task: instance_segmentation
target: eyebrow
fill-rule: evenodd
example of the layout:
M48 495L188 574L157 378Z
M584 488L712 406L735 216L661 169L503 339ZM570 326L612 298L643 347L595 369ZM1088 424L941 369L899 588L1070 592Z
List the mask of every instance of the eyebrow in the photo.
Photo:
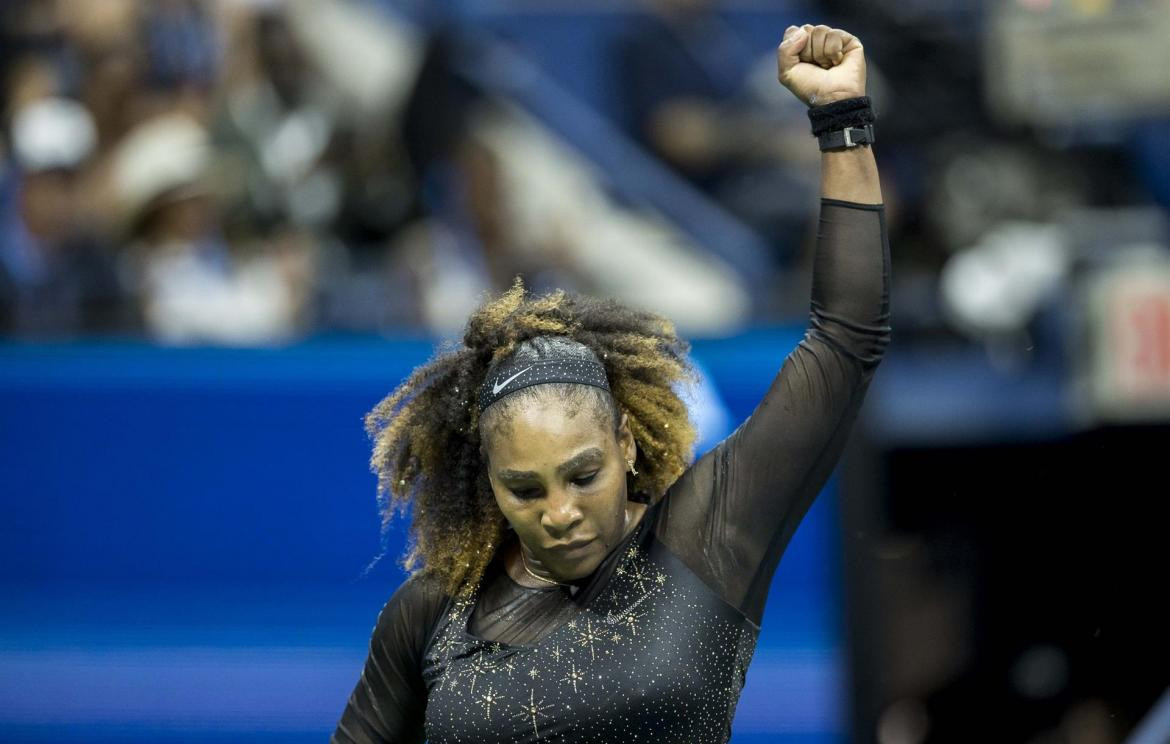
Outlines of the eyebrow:
M577 454L557 467L555 472L562 474L593 461L604 459L604 453L600 448L592 447ZM521 471L505 469L498 472L498 478L508 480L536 479L538 474L531 471Z

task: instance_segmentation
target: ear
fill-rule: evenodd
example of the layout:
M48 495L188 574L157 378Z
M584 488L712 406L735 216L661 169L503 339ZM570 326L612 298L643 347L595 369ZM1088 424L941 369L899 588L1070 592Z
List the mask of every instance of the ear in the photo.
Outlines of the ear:
M636 460L637 450L636 442L629 427L628 416L626 412L622 411L616 433L618 443L622 456L624 460Z

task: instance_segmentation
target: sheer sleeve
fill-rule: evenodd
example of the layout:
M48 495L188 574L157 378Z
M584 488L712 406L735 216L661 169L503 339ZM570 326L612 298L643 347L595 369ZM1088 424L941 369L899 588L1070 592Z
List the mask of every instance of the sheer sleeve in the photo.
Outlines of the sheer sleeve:
M421 675L423 655L431 633L449 600L434 583L416 574L407 579L391 597L380 612L371 636L368 655L360 677L349 699L331 739L331 744L411 744L425 741L423 725L427 694Z
M772 577L783 550L838 460L871 378L889 340L889 249L883 205L868 205L822 198L813 271L810 325L798 347L789 354L761 402L742 426L697 461L671 488L655 534L729 603L759 624Z

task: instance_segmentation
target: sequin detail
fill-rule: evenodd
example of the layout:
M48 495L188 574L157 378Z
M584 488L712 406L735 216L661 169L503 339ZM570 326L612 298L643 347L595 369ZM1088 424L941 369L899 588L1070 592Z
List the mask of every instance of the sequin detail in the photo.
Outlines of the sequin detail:
M574 357L563 357L515 364L505 364L501 370L486 378L480 388L479 403L481 412L496 401L521 389L537 384L563 382L589 385L609 391L610 387L604 366L600 361Z
M429 691L425 724L430 744L479 741L534 742L552 739L579 743L624 742L725 742L758 636L758 628L708 588L650 532L641 544L631 544L594 602L539 641L525 646L495 643L471 636L467 628L477 597L461 601L445 616L426 652L423 676Z

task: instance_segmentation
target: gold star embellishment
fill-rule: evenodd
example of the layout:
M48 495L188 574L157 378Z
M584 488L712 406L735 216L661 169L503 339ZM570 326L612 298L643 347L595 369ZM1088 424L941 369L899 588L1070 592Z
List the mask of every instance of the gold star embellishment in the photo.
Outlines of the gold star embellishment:
M503 696L495 694L492 686L489 685L488 691L483 695L480 696L479 701L481 705L485 707L485 714L489 719L491 715L491 705L500 701Z
M482 656L476 656L471 663L468 673L471 677L470 692L474 695L474 689L477 678L491 668Z
M645 591L645 585L650 579L649 575L645 572L642 566L636 565L629 571L629 575L632 581L637 584L639 591Z
M544 698L540 701L535 701L534 696L534 690L530 690L530 701L528 705L518 704L521 711L513 715L513 718L522 719L531 719L536 738L540 738L538 726L538 718L549 718L548 714L542 712L554 706L551 704L544 704Z
M586 620L586 629L578 632L579 637L577 643L582 646L588 646L590 650L592 660L596 659L594 644L605 639L599 632L594 630L590 620Z
M642 617L642 613L631 613L626 615L622 620L628 627L631 634L636 636L637 624L638 620Z
M440 687L444 687L448 690L453 691L456 689L458 683L458 679L454 673L447 672L449 673L444 674L443 682Z
M442 641L437 645L437 649L440 653L445 654L449 652L459 645L459 642L452 636L449 635L444 637Z
M575 664L571 664L571 669L561 681L571 683L575 693L579 692L577 686L579 682L583 682L586 678L585 672L576 670Z

